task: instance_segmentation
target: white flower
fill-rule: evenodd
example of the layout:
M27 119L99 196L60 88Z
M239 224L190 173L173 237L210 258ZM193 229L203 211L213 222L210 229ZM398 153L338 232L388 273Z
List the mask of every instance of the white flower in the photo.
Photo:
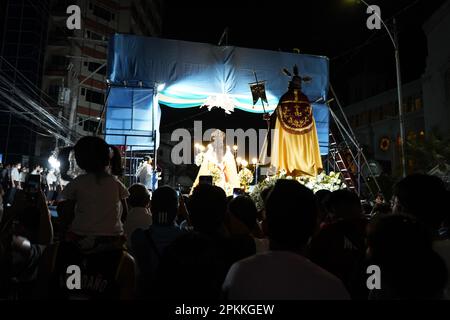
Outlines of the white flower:
M204 158L204 154L205 153L201 152L200 153L196 155L195 159L195 163L197 166L201 166L202 162L203 163Z
M253 182L253 174L249 169L245 168L243 168L243 169L239 171L238 175L241 185L248 185Z

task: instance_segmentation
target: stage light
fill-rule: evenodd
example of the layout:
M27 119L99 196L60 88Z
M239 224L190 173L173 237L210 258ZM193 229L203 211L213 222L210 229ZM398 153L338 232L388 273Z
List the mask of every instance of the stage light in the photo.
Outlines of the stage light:
M237 157L236 159L236 163L239 165L240 165L242 161L241 157Z
M257 163L257 158L253 158L252 161L253 165L256 165Z
M165 83L160 83L159 85L158 83L157 90L159 92L161 91L164 90L165 86Z
M101 120L101 118L99 117L97 117L96 120Z
M51 155L48 160L49 163L51 167L55 169L59 169L60 167L60 163L54 155Z

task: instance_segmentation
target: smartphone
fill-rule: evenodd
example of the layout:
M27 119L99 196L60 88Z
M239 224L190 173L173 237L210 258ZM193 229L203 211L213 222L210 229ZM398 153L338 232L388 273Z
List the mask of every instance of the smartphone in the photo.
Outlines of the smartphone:
M212 185L213 183L213 177L210 175L203 175L205 176L200 176L199 179L199 184L207 184Z
M233 191L233 198L235 198L241 195L244 195L244 193L243 189L239 188L234 188Z
M38 193L41 188L41 187L40 183L41 179L40 175L36 175L30 174L28 177L25 189L26 192L33 194Z

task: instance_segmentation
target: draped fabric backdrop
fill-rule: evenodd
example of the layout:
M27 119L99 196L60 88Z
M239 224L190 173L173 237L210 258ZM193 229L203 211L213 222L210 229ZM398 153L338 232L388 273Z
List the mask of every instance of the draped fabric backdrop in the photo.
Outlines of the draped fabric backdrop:
M265 109L271 113L275 109L282 94L286 92L289 78L282 74L283 67L290 69L296 64L299 68L300 74L312 77L312 82L303 85L302 90L312 103L322 155L328 153L328 138L329 116L328 108L324 103L327 97L329 78L329 63L326 57L229 46L217 46L209 44L117 34L110 38L108 60L108 79L111 86L106 105L106 140L112 144L125 144L125 136L128 145L153 145L153 139L139 136L149 135L154 130L159 131L160 114L159 103L175 108L190 108L208 104L221 107L230 112L235 108L254 113L264 113L260 100L254 107L249 83L255 82L255 71L259 81L265 81L268 104ZM156 148L160 142L156 139Z

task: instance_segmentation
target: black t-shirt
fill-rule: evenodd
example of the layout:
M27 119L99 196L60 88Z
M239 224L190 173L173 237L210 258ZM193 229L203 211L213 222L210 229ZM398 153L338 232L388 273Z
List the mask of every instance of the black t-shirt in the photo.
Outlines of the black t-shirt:
M357 219L343 220L332 223L323 227L315 237L313 237L310 244L309 257L312 261L328 271L332 273L342 280L353 299L363 299L367 297L367 293L365 285L365 280L367 276L365 272L366 232L367 221L365 218Z
M119 299L120 295L120 287L117 278L120 271L121 263L126 254L124 250L118 249L107 251L87 254L80 251L74 243L68 242L62 242L56 246L54 269L50 281L50 296L55 299L80 300L111 299ZM73 265L78 266L80 270L81 289L69 289L67 285L67 280L75 274L74 271L68 273L68 267Z

